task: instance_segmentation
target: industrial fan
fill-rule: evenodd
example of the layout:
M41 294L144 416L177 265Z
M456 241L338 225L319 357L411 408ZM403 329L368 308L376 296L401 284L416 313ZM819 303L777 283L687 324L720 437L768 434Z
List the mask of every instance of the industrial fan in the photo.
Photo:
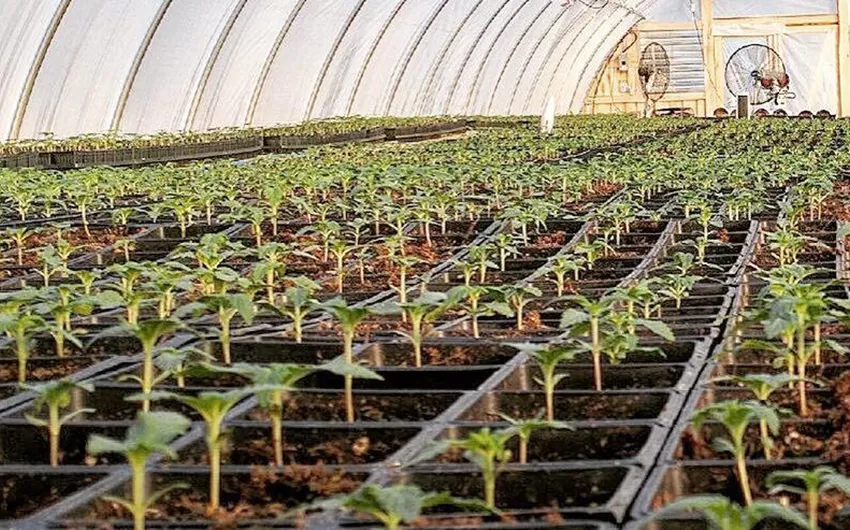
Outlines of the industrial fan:
M669 87L670 77L670 64L669 57L664 47L656 42L652 42L643 49L638 68L638 75L642 90L646 98L648 111L654 111L654 106L664 95Z
M748 95L752 106L756 106L771 103L781 106L785 104L786 100L796 98L795 94L790 91L791 80L784 63L780 56L775 50L768 46L760 44L751 44L740 48L731 55L726 65L725 72L725 79L728 90L736 97L743 95Z

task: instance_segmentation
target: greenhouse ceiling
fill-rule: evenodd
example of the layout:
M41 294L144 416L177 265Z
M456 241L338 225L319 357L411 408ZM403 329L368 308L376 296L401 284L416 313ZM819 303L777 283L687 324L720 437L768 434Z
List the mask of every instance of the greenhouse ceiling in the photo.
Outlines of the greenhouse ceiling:
M581 110L589 87L613 47L642 16L641 10L653 1L625 0L148 0L4 0L0 9L0 138L36 137L47 131L59 136L110 131L133 133L286 123L340 115L516 114L536 113L552 95L560 113Z

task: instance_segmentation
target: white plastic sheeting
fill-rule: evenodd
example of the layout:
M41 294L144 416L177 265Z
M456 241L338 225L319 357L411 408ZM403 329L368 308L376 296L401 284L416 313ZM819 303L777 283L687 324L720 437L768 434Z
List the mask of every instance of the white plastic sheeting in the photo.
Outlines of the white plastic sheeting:
M59 136L65 136L81 131L102 131L110 129L113 115L118 105L124 84L138 50L161 5L160 1L139 2L132 0L87 0L83 2L72 2L63 17L53 39L62 46L49 46L28 102L19 133L22 137L35 137L42 131L51 131Z
M263 69L282 29L280 23L270 24L269 21L284 21L292 15L298 4L298 0L252 0L245 5L222 46L202 93L199 105L192 124L192 129L203 130L249 123L249 115L255 90L263 74Z
M129 96L119 122L120 132L151 133L163 130L182 130L186 128L198 88L202 80L206 67L234 9L240 4L239 0L172 0L170 5L147 48L140 66L134 77L128 81L132 83Z
M767 16L832 14L837 13L837 1L848 1L845 0L723 0L714 0L714 17L719 18L754 17Z
M38 63L38 55L43 43L46 39L53 19L60 11L61 0L4 0L0 6L0 140L16 135L14 128L19 107L23 105L22 99L29 81L32 77L34 65Z
M551 98L559 113L580 112L592 83L615 46L634 24L645 18L665 22L688 22L700 16L699 0L612 0L594 3L563 0L1 0L0 5L0 138L35 136L47 130L60 136L114 130L132 133L286 123L338 115L538 114ZM835 0L715 0L718 16L835 13ZM813 51L828 35L788 33L778 37L789 65L799 71L816 66L804 58L819 56ZM830 79L802 73L810 87L799 84L807 104L822 96L831 102ZM729 28L729 23L715 26L717 31L740 31L743 38L758 37L753 27ZM693 48L692 36L682 47ZM823 64L834 60L826 53Z

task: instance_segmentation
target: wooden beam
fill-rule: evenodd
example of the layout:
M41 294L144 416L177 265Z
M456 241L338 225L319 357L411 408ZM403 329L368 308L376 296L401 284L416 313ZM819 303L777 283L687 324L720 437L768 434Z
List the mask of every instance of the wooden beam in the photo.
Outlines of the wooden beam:
M839 16L833 14L829 15L810 15L788 16L764 16L742 17L716 18L712 22L717 25L746 24L756 24L760 23L779 24L787 26L830 25L835 25L839 23ZM847 3L839 1L839 6Z
M703 55L705 63L705 75L706 111L707 115L713 114L714 110L723 105L723 94L720 88L721 78L718 74L719 70L717 57L715 51L714 22L714 9L713 0L703 0L700 2L701 8L701 14L703 49Z
M840 116L845 117L850 116L850 2L843 0L839 0L838 29L838 64L840 104Z

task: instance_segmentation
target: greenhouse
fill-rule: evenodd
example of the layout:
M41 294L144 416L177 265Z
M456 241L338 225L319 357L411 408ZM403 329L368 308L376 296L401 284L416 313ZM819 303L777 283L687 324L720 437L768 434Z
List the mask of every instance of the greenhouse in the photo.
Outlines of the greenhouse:
M850 530L850 0L2 0L0 15L0 528L19 530L443 529L690 530Z

